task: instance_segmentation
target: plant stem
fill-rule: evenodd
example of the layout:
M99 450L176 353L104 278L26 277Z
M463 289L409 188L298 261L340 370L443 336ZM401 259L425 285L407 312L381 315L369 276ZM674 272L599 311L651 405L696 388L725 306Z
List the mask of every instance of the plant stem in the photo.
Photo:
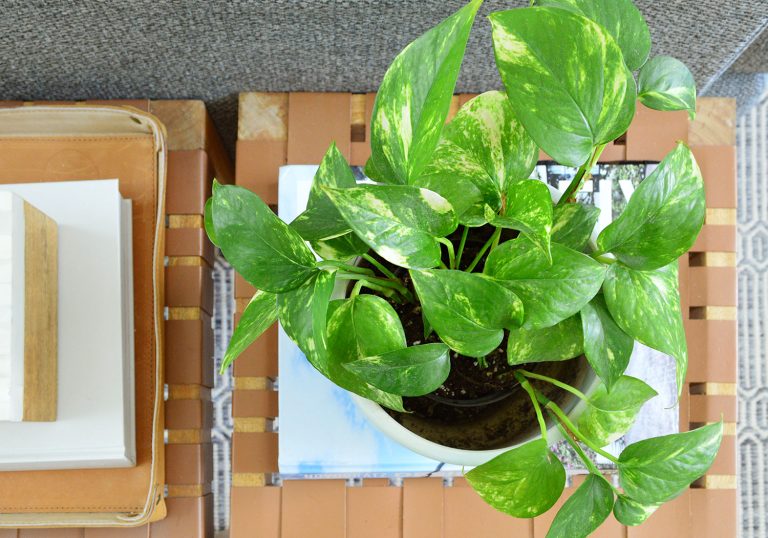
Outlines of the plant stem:
M390 288L386 288L373 283L362 280L358 280L350 293L350 297L354 297L358 295L363 287L364 287L380 292L386 296L396 300L398 299L396 290Z
M606 478L595 464L586 454L580 446L575 441L565 428L557 421L556 425L563 436L584 463L588 470L593 474L603 479L618 496L621 492ZM550 415L554 420L554 417L551 412Z
M469 226L464 226L457 253L455 265L454 269L459 269L464 249L468 235L469 230Z
M399 278L392 272L370 255L366 253L362 255L363 260L364 259L379 270L383 274L389 278L396 281L400 282Z
M445 238L437 238L437 241L444 245L448 253L449 259L448 268L453 269L455 268L455 254L453 245L449 239Z
M526 378L521 374L515 371L515 376L518 380L523 388L528 394L532 402L541 431L542 438L548 445L548 439L546 423L545 421L534 389Z
M553 412L564 426L568 428L580 441L597 453L616 464L619 463L617 458L597 446L582 434L559 407L553 402L545 398L544 399L546 400L545 407ZM543 397L543 395L537 394L539 396Z
M583 184L590 176L590 171L595 164L606 145L605 144L596 146L590 157L578 170L576 175L567 188L556 205L558 207L570 202L575 201L575 194L579 191Z
M379 277L364 275L357 273L350 273L340 272L336 274L338 278L349 280L360 280L377 285L384 288L388 288L396 291L402 295L404 299L410 302L413 302L413 296L407 288L398 282L395 282L385 279Z
M588 397L583 393L577 389L560 381L550 377L523 370L517 370L523 375L529 378L536 379L547 382L556 386L573 394L582 400L588 401Z
M321 260L316 263L317 268L323 268L332 267L346 271L350 273L357 273L370 276L375 276L374 272L370 269L360 267L330 260Z
M493 234L486 242L466 270L470 274L480 261L485 253L491 246L495 242L497 242L497 237L500 236L501 228L496 228Z
M575 451L581 460L582 460L589 471L595 474L601 475L601 473L595 464L586 454L580 446L575 441L567 430L557 421L553 413L548 410L550 415L556 422L556 426L565 439Z
M604 264L608 264L608 265L616 263L616 259L611 257L605 256L605 253L598 251L589 254L592 258Z

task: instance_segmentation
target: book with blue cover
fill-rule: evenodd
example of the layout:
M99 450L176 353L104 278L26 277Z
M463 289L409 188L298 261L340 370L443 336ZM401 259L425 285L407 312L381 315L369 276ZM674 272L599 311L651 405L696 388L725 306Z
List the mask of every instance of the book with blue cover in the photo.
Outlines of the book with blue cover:
M462 474L461 466L443 463L420 455L395 442L370 423L357 406L352 395L334 384L314 369L298 348L281 329L279 335L279 477L283 479L300 478L361 478L372 477L453 476ZM660 394L643 407L632 430L606 449L616 455L628 444L645 438L677 432L679 428L674 359L636 343L627 374L644 380ZM603 228L620 213L637 184L655 168L653 164L596 165L591 179L579 195L580 201L596 205L602 210L597 226ZM318 167L310 165L291 165L280 168L278 216L289 223L305 209L313 177ZM557 165L539 165L535 172L537 178L561 190L573 176L575 169ZM562 442L555 449L571 474L587 472L566 443ZM599 466L610 472L614 464L598 455L593 455ZM355 169L358 179L365 180L361 170Z

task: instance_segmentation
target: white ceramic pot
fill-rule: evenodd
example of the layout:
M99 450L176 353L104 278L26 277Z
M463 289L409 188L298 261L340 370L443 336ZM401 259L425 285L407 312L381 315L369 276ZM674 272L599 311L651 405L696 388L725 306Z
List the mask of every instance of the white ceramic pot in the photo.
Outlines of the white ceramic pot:
M465 466L477 466L510 449L532 440L539 436L538 430L526 437L522 437L508 446L491 450L466 450L449 447L430 441L414 433L403 426L392 417L380 406L374 402L356 395L351 395L361 411L370 422L382 432L393 440L421 455L441 462ZM599 384L599 380L592 370L590 369L581 384L577 388L587 395L591 395ZM564 409L572 421L576 421L587 406L580 399L570 410ZM548 430L548 442L553 444L563 439L558 429L554 427ZM549 186L555 204L560 198L560 192ZM595 242L598 231L594 229L591 241ZM531 415L531 420L536 421L535 417Z

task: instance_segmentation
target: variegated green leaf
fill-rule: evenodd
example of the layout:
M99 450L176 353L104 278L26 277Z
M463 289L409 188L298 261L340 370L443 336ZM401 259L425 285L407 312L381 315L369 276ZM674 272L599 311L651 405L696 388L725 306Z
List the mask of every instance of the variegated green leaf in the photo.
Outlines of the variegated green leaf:
M441 343L433 343L404 348L379 355L367 357L344 364L345 367L372 385L386 392L407 396L420 396L434 391L445 381L450 372L450 359L448 346Z
M454 270L430 270L412 271L410 273L425 314L433 329L448 346L461 354L472 357L482 357L499 347L503 337L503 329L516 326L521 323L523 315L522 303L516 295L493 279L483 275Z
M621 49L624 60L629 69L633 71L640 68L647 60L651 47L651 40L649 28L640 12L631 0L536 0L536 5L564 8L585 16L595 21L607 30L613 37Z
M283 328L288 336L294 341L310 362L319 372L333 381L332 372L327 352L326 331L326 324L328 305L334 286L335 279L334 274L326 271L319 271L300 287L279 295L277 301L278 317Z
M434 190L444 196L453 204L462 224L475 225L483 224L483 206L487 204L497 211L501 206L502 196L514 182L528 178L536 164L538 156L538 148L514 116L506 95L496 90L479 95L465 104L450 123L444 128L443 135L430 164L426 167L422 176L416 180L416 184Z
M489 223L497 227L513 229L520 231L546 255L547 259L551 261L550 243L553 218L553 204L549 189L543 182L536 180L523 180L511 184L507 192L506 201L506 208L503 215L496 215L490 206L485 207L485 216Z
M530 518L538 516L551 508L560 496L565 486L565 471L560 461L549 449L544 439L537 439L505 452L472 470L464 475L471 487L493 508L517 518Z
M620 484L628 497L642 504L654 504L668 501L676 497L694 481L706 473L712 464L720 446L723 426L722 421L687 432L646 439L632 444L625 448L620 455L618 464Z
M366 168L366 174L376 181L398 184L408 184L418 177L431 158L447 116L470 30L482 0L473 1L408 45L394 60L385 74L376 97L371 119L371 158Z
M580 415L577 426L580 432L599 446L605 446L621 437L630 429L638 413L645 402L657 395L656 391L639 379L628 376L621 376L616 381L609 393L604 384L600 384L588 400L586 410Z
M687 110L691 119L695 118L696 92L695 81L690 71L683 63L676 59L668 56L655 56L640 71L638 82L639 86L639 99L646 106L652 109L665 111L682 110Z
M539 329L526 329L522 328L510 329L507 347L507 360L510 365L516 365L537 362L559 361L573 358L582 354L584 346L580 321L578 315L566 319L550 327Z
M610 391L615 383L622 375L628 366L634 345L634 340L617 325L609 312L602 294L598 294L586 305L581 309L581 320L584 337L584 352L592 368Z
M592 232L600 214L600 209L594 206L577 203L569 203L554 207L553 215L553 223L551 235L551 241L559 243L577 251L582 252L586 249Z
M327 194L356 234L387 261L406 268L430 268L439 264L441 255L440 246L437 239L453 232L458 224L455 213L446 199L431 191L413 186L360 185L349 189L326 189Z
M629 526L636 526L641 524L657 510L663 503L642 504L624 495L618 495L613 510L614 516L619 523Z
M369 246L352 231L337 237L316 241L311 241L310 245L317 255L326 260L347 261L352 258L360 256L368 252Z
M519 238L501 244L491 252L485 263L484 272L488 275L498 279L522 299L525 315L524 329L536 329L549 327L575 314L597 294L603 281L605 273L605 267L588 256L556 243L551 244L552 264L538 248L525 238Z
M691 248L703 225L706 207L703 178L690 149L680 142L677 147L667 155L650 176L640 183L620 216L602 231L597 241L600 251L613 253L621 262L636 269L649 270L664 266L675 260Z
M254 295L243 312L237 325L234 330L221 364L220 371L222 375L235 359L277 320L277 295L259 290Z
M614 505L614 494L612 488L603 476L590 473L579 487L565 502L556 515L545 538L586 538L594 532L608 517L611 513Z
M367 357L381 355L403 349L407 346L402 325L394 309L384 299L373 295L363 294L347 299L334 301L329 305L327 331L329 379L341 387L391 409L403 411L402 397L379 389L361 377L345 367L345 364Z
M620 49L607 30L590 19L566 10L547 7L536 7L509 10L490 14L496 61L514 113L538 146L560 163L579 167L589 158L595 146L611 141L626 131L634 115L636 95L636 86L631 72L626 66Z
M677 387L681 391L687 368L687 345L683 326L678 286L677 261L666 266L652 271L638 271L616 263L610 266L604 282L604 295L607 306L614 320L625 332L641 343L674 357L677 364Z
M318 271L315 265L315 257L300 235L277 217L272 211L257 195L242 187L221 185L216 189L211 206L212 223L216 240L228 262L250 283L256 288L275 293L285 292L298 287Z
M323 187L348 188L356 186L356 180L348 163L333 142L323 158L313 179L306 210L289 225L294 229L307 241L315 241L338 237L352 230L323 190Z

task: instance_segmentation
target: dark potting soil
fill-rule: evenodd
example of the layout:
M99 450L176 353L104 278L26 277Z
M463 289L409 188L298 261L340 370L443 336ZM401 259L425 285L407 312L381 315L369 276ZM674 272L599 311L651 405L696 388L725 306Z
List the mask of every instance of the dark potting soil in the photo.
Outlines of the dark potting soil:
M451 372L441 387L426 396L404 398L404 405L409 413L385 410L405 427L424 438L449 447L473 450L484 450L507 446L539 431L533 407L528 395L513 376L516 370L523 369L552 377L572 385L579 385L587 371L585 357L565 361L538 363L510 366L506 358L507 333L499 347L482 359L467 357L451 351ZM425 339L421 305L415 304L400 304L383 296L391 304L401 318L408 346L441 341L434 331ZM493 232L493 226L485 226L470 230L459 269L465 270ZM575 404L574 396L550 384L532 381L536 388L567 411ZM397 275L415 295L408 271L389 263L370 252L377 260ZM512 239L518 234L511 230L504 230L501 241ZM455 246L459 244L460 235L459 230L449 237ZM365 261L361 261L360 266L376 269ZM482 272L482 261L473 271ZM443 262L448 265L446 252Z

